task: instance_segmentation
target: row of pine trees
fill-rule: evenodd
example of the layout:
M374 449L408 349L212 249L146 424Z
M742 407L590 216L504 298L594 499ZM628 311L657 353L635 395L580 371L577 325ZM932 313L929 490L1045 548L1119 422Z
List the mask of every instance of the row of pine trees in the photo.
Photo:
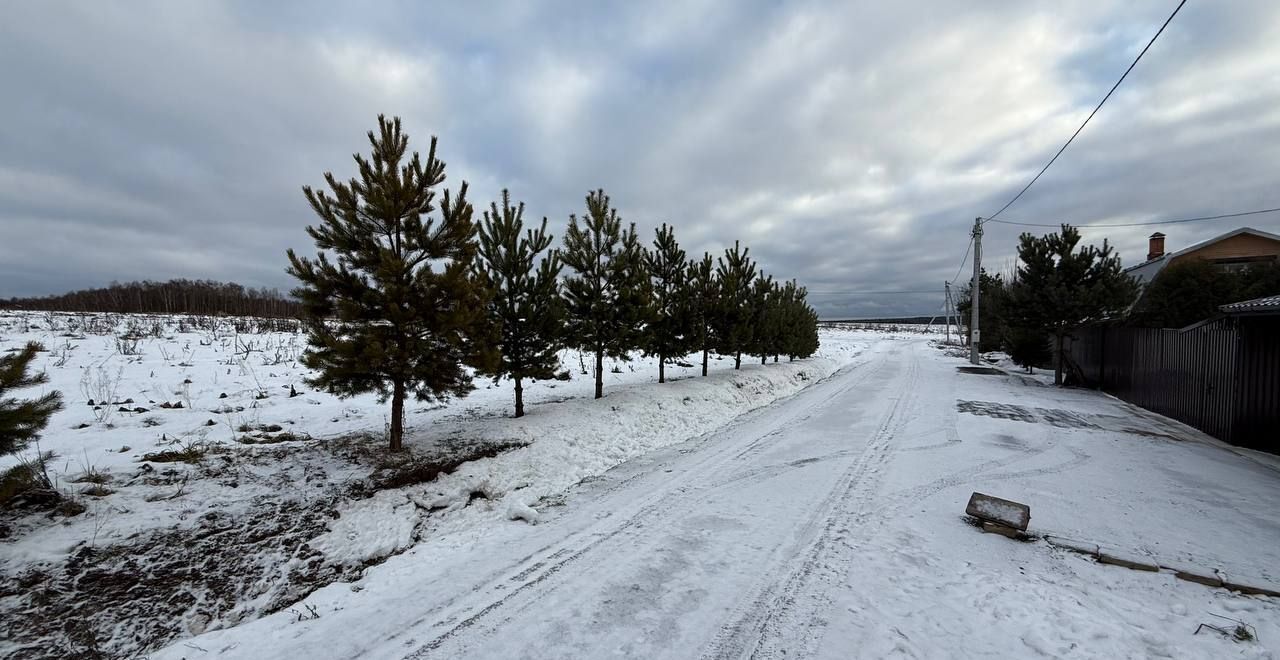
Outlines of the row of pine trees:
M633 223L626 226L602 189L587 194L585 215L571 215L562 246L556 248L545 218L538 227L525 227L523 203L513 203L508 191L475 221L466 183L436 195L445 178L445 163L437 157L435 137L425 158L410 150L399 119L379 118L379 132L370 132L371 156L354 155L359 175L344 183L326 172L327 191L304 187L304 193L322 223L306 229L320 252L312 259L289 252L289 272L302 283L293 293L303 304L310 347L302 361L317 372L312 384L342 396L374 391L391 400L390 446L394 451L402 447L404 402L409 395L424 401L464 395L473 388L473 374L514 381L516 417L523 415L524 381L555 377L562 348L576 348L594 357L595 398L603 396L604 359L626 359L636 350L657 358L659 382L666 382L666 364L699 352L705 377L710 352L732 357L738 369L744 355L767 359L808 357L818 349L817 315L807 302L805 289L793 280L781 283L760 272L745 248L736 243L719 257L688 258L668 224L657 229L651 244L641 240Z

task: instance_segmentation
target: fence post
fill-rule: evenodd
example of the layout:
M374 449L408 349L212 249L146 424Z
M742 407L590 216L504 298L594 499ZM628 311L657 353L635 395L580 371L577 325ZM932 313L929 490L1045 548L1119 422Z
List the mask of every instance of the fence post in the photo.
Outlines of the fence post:
M1107 327L1104 325L1100 327L1099 338L1099 346L1098 389L1102 390L1106 389L1105 384L1106 380L1105 376L1106 368L1106 339Z

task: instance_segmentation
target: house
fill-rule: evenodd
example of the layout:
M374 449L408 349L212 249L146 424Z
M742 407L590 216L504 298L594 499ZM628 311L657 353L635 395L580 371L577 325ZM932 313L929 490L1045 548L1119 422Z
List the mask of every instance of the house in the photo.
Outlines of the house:
M1126 268L1124 272L1144 286L1150 283L1157 274L1172 263L1197 259L1209 261L1224 269L1243 269L1253 264L1280 260L1280 236L1248 227L1243 227L1172 253L1165 253L1165 235L1157 231L1149 237L1149 250L1146 262Z

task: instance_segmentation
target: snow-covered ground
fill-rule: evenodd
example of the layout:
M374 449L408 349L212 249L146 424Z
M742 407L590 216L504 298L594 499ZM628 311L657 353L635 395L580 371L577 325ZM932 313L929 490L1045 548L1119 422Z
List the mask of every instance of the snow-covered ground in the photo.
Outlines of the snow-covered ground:
M71 519L18 519L5 547L0 601L10 650L18 638L9 622L44 614L58 629L38 638L38 655L63 656L96 644L115 654L169 641L157 658L643 657L1273 657L1280 649L1280 601L1179 580L1170 572L1134 572L1038 541L1021 542L978 531L962 515L974 490L1031 505L1030 532L1101 544L1112 554L1212 573L1263 586L1280 583L1280 465L1221 445L1189 428L1093 391L1055 389L1022 375L967 373L957 348L937 346L937 335L824 329L820 357L792 364L746 365L738 374L716 361L716 375L656 385L649 360L621 366L598 402L569 352L572 381L535 384L525 420L507 418L509 388L482 388L466 400L412 411L409 464L382 459L377 435L385 408L371 400L341 401L309 391L290 399L304 372L251 352L246 360L230 354L245 338L163 333L137 362L125 364L134 403L153 410L99 421L75 393L80 371L109 357L115 340L87 335L57 375L58 352L40 357L69 400L43 445L63 453L63 483L89 468L112 473L111 496L88 500L90 511ZM160 434L207 451L196 464L142 461L166 445ZM33 336L56 348L57 332L12 327L1 349ZM190 341L203 350L199 357L164 359L158 345ZM1257 639L1234 641L1198 624L1232 627L1247 623ZM218 406L231 406L231 420L200 427ZM255 444L281 435L273 425L314 439ZM184 408L155 410L153 401L189 398ZM253 445L239 442L242 423L258 428ZM112 631L106 640L84 637L95 629Z
M306 344L302 335L244 320L171 317L8 313L0 316L0 351L38 340L48 349L35 361L65 398L65 409L54 416L38 447L59 455L48 470L55 483L87 508L75 517L7 511L0 520L0 611L9 624L0 646L53 657L95 651L124 656L197 633L239 623L272 611L297 611L293 602L332 580L357 580L366 568L427 538L509 524L507 518L535 521L543 508L557 504L566 488L646 452L712 431L743 414L819 381L856 356L869 342L845 333L824 333L820 355L805 361L762 365L746 360L741 372L713 355L710 378L700 378L700 365L668 366L668 384L658 385L653 359L611 363L602 401L592 401L593 384L576 350L561 355L569 379L525 384L526 417L513 420L511 384L480 381L471 396L443 404L407 404L406 455L388 456L383 449L388 406L371 396L343 400L308 388L298 357ZM19 457L1 457L0 469L13 465Z
M1133 557L1152 557L1275 583L1280 562L1280 474L1272 466L1237 454L1180 425L1095 392L1050 388L1014 375L961 373L963 362L922 339L881 338L838 374L783 401L743 415L718 432L645 454L570 489L562 504L542 510L538 522L478 525L433 535L347 584L332 584L308 596L296 609L180 642L156 655L161 658L692 657L1007 657L1174 658L1272 657L1280 647L1280 602L1179 580L1171 572L1142 572L1111 566L1040 541L1022 542L980 532L963 519L964 504L974 489L1031 505L1031 532L1096 542ZM1239 642L1199 625L1236 626L1229 618L1246 623L1257 638Z

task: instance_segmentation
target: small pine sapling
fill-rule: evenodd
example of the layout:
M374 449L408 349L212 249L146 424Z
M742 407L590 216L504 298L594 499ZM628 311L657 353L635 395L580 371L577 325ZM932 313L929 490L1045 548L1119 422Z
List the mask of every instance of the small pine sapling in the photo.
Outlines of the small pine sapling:
M686 290L687 267L684 250L680 248L670 227L664 223L656 232L653 249L645 252L646 267L651 283L653 316L645 329L645 354L658 357L659 383L665 383L665 365L671 358L687 354L689 346L689 321L687 309Z
M701 261L689 261L686 269L688 274L685 298L689 316L691 348L702 352L702 376L707 376L709 353L714 344L714 326L719 298L719 282L713 259L709 253L705 253Z
M587 214L581 219L571 214L561 258L574 273L565 279L563 285L567 316L566 334L574 346L595 356L595 399L603 398L604 357L626 360L630 351L640 347L644 325L650 318L649 279L644 266L643 250L638 241L634 225L623 231L616 209L611 208L609 198L601 189L586 195Z
M492 202L479 231L479 256L477 274L490 292L490 301L486 311L491 325L500 329L499 347L500 357L491 373L496 383L503 375L512 379L515 393L515 418L524 416L523 383L525 379L554 379L559 364L558 353L564 337L564 315L558 280L561 265L558 251L552 250L538 261L539 256L553 243L544 217L540 228L525 230L523 224L524 203L512 206L508 190L502 192L502 208Z
M18 352L0 357L0 456L22 451L34 440L47 425L51 415L62 408L62 398L59 392L51 391L35 399L21 400L13 395L13 390L27 388L47 383L49 377L43 372L33 375L29 370L30 364L42 347L37 343L31 342Z
M749 256L749 248L742 248L736 240L733 249L725 249L725 255L718 260L717 277L720 293L715 322L716 349L719 354L734 357L735 369L740 369L742 354L749 349L752 337L752 312L751 307L752 283L756 276L756 264Z

